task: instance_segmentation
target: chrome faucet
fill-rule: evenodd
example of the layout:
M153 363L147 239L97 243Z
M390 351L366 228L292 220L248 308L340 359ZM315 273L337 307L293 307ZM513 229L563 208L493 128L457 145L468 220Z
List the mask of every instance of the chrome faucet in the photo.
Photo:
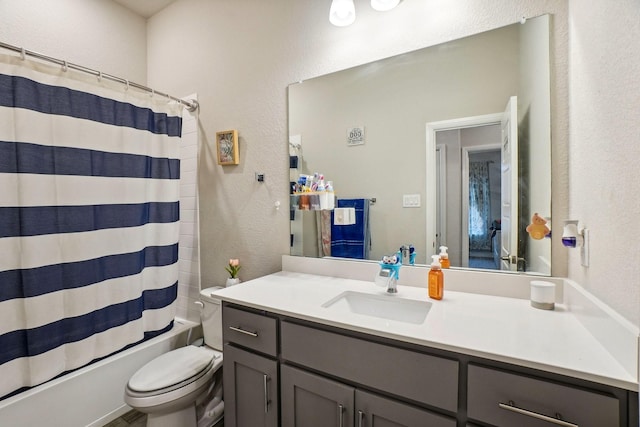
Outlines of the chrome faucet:
M397 279L395 270L388 268L381 268L378 275L376 277L376 285L386 287L386 292L392 294L397 293Z

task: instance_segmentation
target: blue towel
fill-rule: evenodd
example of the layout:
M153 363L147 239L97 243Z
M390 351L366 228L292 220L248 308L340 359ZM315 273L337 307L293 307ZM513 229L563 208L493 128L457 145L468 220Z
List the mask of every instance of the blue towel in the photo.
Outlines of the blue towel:
M337 199L337 207L342 208L347 208L351 207L355 208L355 224L351 225L334 225L333 210L331 214L331 256L358 259L368 259L370 246L369 211L369 199Z

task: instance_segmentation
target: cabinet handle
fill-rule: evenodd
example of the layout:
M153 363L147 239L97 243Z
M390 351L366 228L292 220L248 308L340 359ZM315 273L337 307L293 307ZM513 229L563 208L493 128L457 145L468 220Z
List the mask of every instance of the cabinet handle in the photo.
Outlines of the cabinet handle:
M229 329L234 331L248 335L254 337L258 337L258 333L245 330L239 327L237 327L229 326Z
M364 412L360 410L358 412L358 427L364 427Z
M556 415L557 418L555 418L535 412L517 407L513 401L509 401L508 403L503 403L499 402L498 405L501 409L503 409L521 414L549 422L560 426L567 427L580 427L576 424L572 423L561 420L559 414Z
M269 379L268 375L264 374L263 375L264 396L264 406L265 414L269 413L268 412L268 406L270 402L269 398L268 397L268 383Z
M344 405L340 404L338 406L338 411L339 427L344 427L343 420Z

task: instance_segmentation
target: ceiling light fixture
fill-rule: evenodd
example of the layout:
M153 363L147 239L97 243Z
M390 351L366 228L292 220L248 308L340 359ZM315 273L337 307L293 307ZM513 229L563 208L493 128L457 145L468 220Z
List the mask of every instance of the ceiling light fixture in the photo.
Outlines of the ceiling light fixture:
M355 20L355 8L353 0L333 0L331 5L329 19L332 24L338 26L347 26L352 24Z
M400 2L400 0L371 0L371 6L374 10L381 11L387 11L392 9L396 7Z
M330 11L329 20L333 25L342 27L350 25L355 21L355 8L353 0L332 0ZM371 7L377 11L388 11L398 6L401 0L371 0Z

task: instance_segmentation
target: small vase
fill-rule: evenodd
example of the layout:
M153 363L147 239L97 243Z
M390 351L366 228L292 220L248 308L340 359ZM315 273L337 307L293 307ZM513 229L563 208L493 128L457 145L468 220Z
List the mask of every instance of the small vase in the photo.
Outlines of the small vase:
M237 278L227 278L226 281L226 287L229 287L237 284L240 283L240 279L236 277Z

